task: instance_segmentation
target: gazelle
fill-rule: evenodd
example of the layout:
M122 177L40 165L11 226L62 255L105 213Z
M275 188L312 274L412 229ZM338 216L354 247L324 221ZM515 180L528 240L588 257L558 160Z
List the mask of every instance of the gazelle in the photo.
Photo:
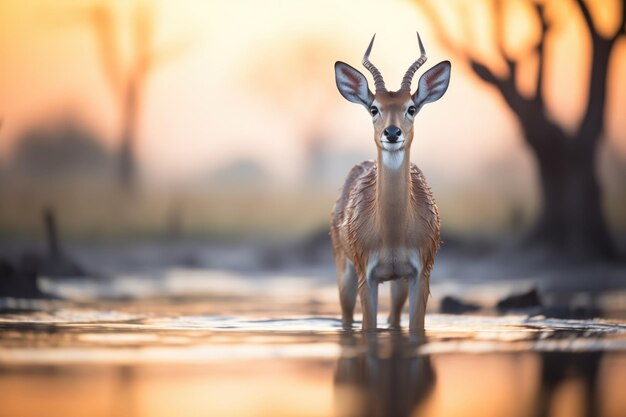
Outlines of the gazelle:
M414 74L426 60L425 50L418 33L418 41L421 55L406 71L398 91L387 91L382 75L369 59L375 36L371 40L363 58L363 65L373 74L376 93L370 91L365 76L356 69L340 61L335 63L336 84L342 96L351 102L363 105L372 116L378 160L362 162L351 169L333 210L331 222L331 236L336 264L343 325L349 329L352 325L357 292L360 296L363 315L362 328L368 330L377 328L378 283L391 280L391 310L388 323L393 327L399 327L402 308L409 294L410 330L423 330L426 306L429 294L430 274L440 242L440 227L439 212L423 174L416 165L410 162L410 149L414 136L414 118L423 106L442 97L448 87L451 69L450 61L440 62L421 76L417 91L411 95L411 84Z

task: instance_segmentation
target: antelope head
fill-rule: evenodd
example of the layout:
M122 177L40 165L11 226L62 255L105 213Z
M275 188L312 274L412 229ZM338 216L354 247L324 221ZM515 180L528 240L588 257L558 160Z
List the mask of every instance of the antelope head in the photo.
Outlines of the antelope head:
M449 61L442 61L421 75L416 92L411 93L411 85L414 74L425 62L427 58L421 39L417 33L420 52L420 56L409 68L403 77L400 89L394 92L387 90L381 73L369 60L375 36L372 39L364 55L362 63L370 72L374 78L375 88L374 95L369 88L367 80L363 74L348 64L339 61L335 63L336 84L342 96L351 102L363 105L368 110L372 117L375 133L375 143L379 149L392 152L408 149L413 139L414 133L413 125L416 116L424 104L436 101L446 92L450 80L451 65Z

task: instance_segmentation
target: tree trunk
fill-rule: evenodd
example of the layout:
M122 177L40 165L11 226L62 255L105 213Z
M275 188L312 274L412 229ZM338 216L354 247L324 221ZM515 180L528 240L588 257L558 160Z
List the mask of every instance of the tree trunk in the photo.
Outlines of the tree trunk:
M132 77L127 84L125 99L122 116L123 120L122 125L122 135L119 153L119 176L122 189L128 192L134 192L137 184L137 167L135 141L137 130L138 98L139 82Z
M123 190L128 191L132 191L135 189L136 181L136 170L135 155L133 145L132 137L124 136L122 142L119 152L119 179Z
M561 255L579 260L611 258L615 255L614 248L606 224L603 211L601 190L596 173L596 155L597 141L588 146L582 146L576 141L559 132L560 137L540 138L529 140L537 158L542 200L541 210L537 222L530 235L529 243L543 245Z

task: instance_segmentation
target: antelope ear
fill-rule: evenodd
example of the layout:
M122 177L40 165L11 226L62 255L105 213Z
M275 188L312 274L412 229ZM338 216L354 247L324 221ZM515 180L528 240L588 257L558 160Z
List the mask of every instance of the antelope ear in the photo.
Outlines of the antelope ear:
M335 74L337 87L342 96L351 102L363 105L367 108L369 108L374 99L374 95L369 91L367 80L363 74L356 69L349 65L338 60L335 64Z
M425 104L436 101L443 96L447 89L449 84L451 72L451 65L449 61L442 61L424 73L420 78L417 91L413 94L412 99L418 109Z

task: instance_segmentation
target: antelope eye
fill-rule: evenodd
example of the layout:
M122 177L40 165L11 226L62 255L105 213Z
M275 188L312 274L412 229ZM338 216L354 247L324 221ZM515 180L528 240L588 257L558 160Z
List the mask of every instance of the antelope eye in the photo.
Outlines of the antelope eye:
M375 116L379 114L379 110L376 106L372 106L371 108L370 106L370 112L372 116Z
M416 113L416 108L415 106L411 106L407 109L407 112L410 116L414 116Z

